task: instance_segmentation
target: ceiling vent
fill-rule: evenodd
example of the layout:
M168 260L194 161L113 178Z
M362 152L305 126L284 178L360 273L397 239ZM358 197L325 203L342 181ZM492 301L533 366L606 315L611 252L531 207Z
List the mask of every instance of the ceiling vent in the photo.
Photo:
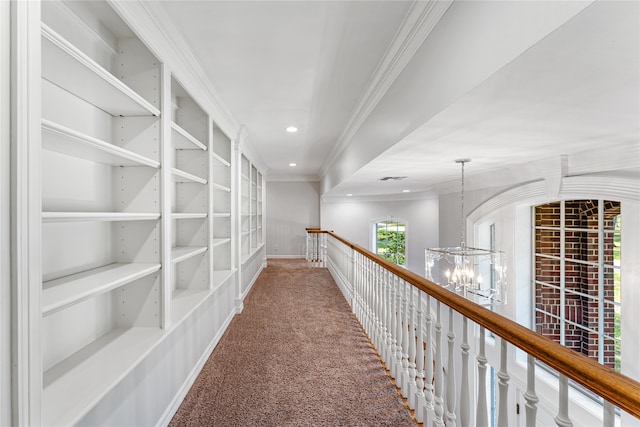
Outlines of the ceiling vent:
M406 176L387 176L382 178L378 179L381 181L398 181L407 178Z

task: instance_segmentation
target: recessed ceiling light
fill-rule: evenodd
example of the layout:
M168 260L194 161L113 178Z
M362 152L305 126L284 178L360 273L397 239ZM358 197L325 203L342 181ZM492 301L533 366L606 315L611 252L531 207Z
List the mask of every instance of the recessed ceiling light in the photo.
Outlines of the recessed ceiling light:
M286 131L290 133L294 133L298 131L298 128L294 126L290 126L286 128Z
M408 193L412 190L406 189L401 192L405 193Z
M352 193L348 193L347 196L350 197L352 196Z
M290 168L291 167L295 167L296 165L296 163L289 163Z

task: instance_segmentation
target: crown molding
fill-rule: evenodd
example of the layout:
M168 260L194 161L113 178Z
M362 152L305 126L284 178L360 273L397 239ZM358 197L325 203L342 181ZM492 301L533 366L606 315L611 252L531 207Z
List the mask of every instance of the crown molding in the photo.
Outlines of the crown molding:
M266 175L264 179L268 182L320 182L320 177L316 175Z
M405 67L454 1L452 0L441 1L433 0L431 1L414 1L409 11L375 70L351 115L350 120L321 168L320 176L324 176L335 161L344 150Z
M230 139L234 139L239 131L240 127L223 101L219 93L202 68L197 58L179 30L178 30L160 2L142 2L109 0L110 4L162 62L167 63L171 72L196 101L205 109L215 123Z

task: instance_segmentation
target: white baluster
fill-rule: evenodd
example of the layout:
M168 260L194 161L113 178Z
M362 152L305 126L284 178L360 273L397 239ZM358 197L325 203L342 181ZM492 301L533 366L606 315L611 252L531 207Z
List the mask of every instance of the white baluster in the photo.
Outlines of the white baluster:
M500 365L500 369L497 375L498 379L499 391L498 414L498 427L508 427L508 384L510 377L507 368L507 341L501 337Z
M434 384L435 395L434 396L434 412L435 410L434 426L439 427L445 426L443 417L444 413L443 388L443 374L442 351L442 344L441 337L442 333L441 312L441 304L438 300L435 328L435 361Z
M424 370L425 364L424 337L423 297L422 299L423 292L418 290L417 304L416 305L417 311L416 320L417 332L416 355L416 395L415 416L418 423L424 423L425 397L424 391L425 383L425 374Z
M605 400L603 403L603 427L614 427L615 421L615 406L611 403Z
M447 402L446 423L447 427L456 427L456 417L455 413L456 405L456 393L455 374L454 351L455 338L453 316L453 309L449 308L449 326L447 335L448 341L448 350L447 387L446 392Z
M407 286L412 286L403 281L403 302L402 331L402 362L401 387L401 393L404 398L408 397L409 367L409 324L410 318L408 298L408 291Z
M386 274L386 269L380 267L378 272L381 309L380 314L380 343L379 354L382 361L384 363L386 359L387 347L387 297Z
M477 357L478 367L478 393L476 417L476 427L488 427L488 421L486 387L486 379L487 363L488 361L485 355L485 328L480 326L479 337L479 352Z
M393 339L392 335L393 321L393 295L391 283L392 278L390 273L386 270L384 270L386 297L385 322L385 345L384 360L386 367L386 369L390 371L393 346Z
M365 268L364 295L365 312L364 313L364 326L368 337L372 337L371 324L372 317L371 290L371 267L369 259L365 257L363 257Z
M408 380L408 393L407 402L410 409L415 411L416 403L416 394L417 390L416 375L416 301L416 290L411 284L407 284L410 292L409 320L408 339L409 337L408 370L409 375Z
M358 282L359 294L359 319L362 325L365 321L366 309L366 297L365 293L366 275L366 268L363 255L359 254L359 278Z
M359 277L359 254L354 251L353 254L353 280L352 284L353 294L353 311L357 319L359 319L358 307L359 305L358 285Z
M396 362L396 354L398 343L396 339L396 331L398 330L396 322L397 317L396 314L397 309L396 302L398 297L396 293L396 276L391 276L389 282L389 288L390 292L389 301L389 352L387 355L387 367L392 378L396 378L396 372L394 367Z
M370 338L372 342L376 348L377 324L377 302L376 279L375 274L376 264L372 261L368 259L368 263L370 267L369 300L370 307L369 314L370 312L369 324L370 334Z
M424 426L432 426L435 418L434 397L434 373L433 330L433 323L431 297L427 295L427 306L425 315L426 327L426 335L425 340L426 344L425 355L425 392Z
M376 349L380 355L384 346L383 342L384 301L383 297L384 297L383 287L381 277L382 271L382 267L374 263L375 283L376 312L375 321L376 319Z
M395 377L397 386L401 384L403 351L403 323L402 318L403 314L402 297L402 280L397 277L397 283L396 290L397 288L396 315L396 358L394 367L396 375Z
M369 264L369 260L363 256L362 261L364 265L364 280L362 292L364 302L364 306L363 325L368 337L372 336L369 322L371 319L371 305L369 300L371 296L370 288L371 282L371 270Z
M355 250L351 248L347 248L349 260L348 259L349 266L349 270L348 277L350 293L350 304L353 312L355 313L356 309L355 281L356 262L355 255Z
M470 347L468 343L468 319L463 316L463 324L461 349L462 353L461 385L460 400L460 426L467 427L470 425L470 397L469 390L470 386L469 375L469 353Z
M312 262L315 267L315 262L317 261L318 245L318 238L317 240L318 235L317 233L313 233L312 236L313 245Z
M536 427L536 418L538 398L535 391L535 358L529 354L527 357L527 389L524 395L526 412L526 427Z
M364 285L365 273L364 269L363 256L360 254L358 254L358 299L359 303L358 314L358 318L362 325L364 318L363 319L365 307L364 304Z
M355 303L354 308L355 308L354 312L357 318L360 319L360 278L361 274L360 265L360 256L358 252L354 252L354 299Z
M556 425L560 427L569 427L573 426L568 414L568 379L564 374L559 374L559 402L558 413L555 417Z

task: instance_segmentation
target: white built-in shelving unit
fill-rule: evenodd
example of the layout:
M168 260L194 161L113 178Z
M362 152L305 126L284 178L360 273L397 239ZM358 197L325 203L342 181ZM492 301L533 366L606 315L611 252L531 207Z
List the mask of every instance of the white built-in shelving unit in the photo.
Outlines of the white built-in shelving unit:
M171 143L165 156L170 166L171 183L168 191L171 201L169 233L171 237L170 276L167 280L171 282L170 323L179 323L211 288L210 276L212 227L210 213L210 189L211 185L209 161L210 133L210 121L208 115L185 90L176 79L171 78Z
M241 257L243 262L251 255L251 210L250 195L251 183L250 179L251 163L247 157L243 155L241 156L240 179L240 228L241 250Z
M249 257L258 249L262 246L263 242L263 177L255 165L246 157L242 154L241 159L241 222L241 252L243 261Z
M213 272L212 283L214 290L234 272L232 256L232 228L231 221L232 191L231 193L232 181L231 164L232 156L231 142L222 131L214 127L212 131L211 175L212 179L211 187L212 207L213 239L212 249L213 253Z
M257 232L256 243L256 247L260 247L264 242L264 229L263 225L264 221L263 216L263 194L264 182L262 174L256 170L257 175L256 182L256 196L257 200L256 205L256 228Z
M161 60L155 56L106 2L42 2L41 49L42 145L33 163L41 166L40 250L42 285L39 301L41 319L37 327L40 344L33 357L41 361L40 371L30 373L42 376L41 389L31 392L42 425L73 425L80 421L163 340L169 330L182 322L203 300L236 273L232 251L232 164L231 141Z
M69 4L70 8L83 7L81 11L53 4L43 6L42 40L42 293L41 297L42 403L42 424L70 425L76 422L149 350L149 344L159 339L162 332L159 300L162 291L160 246L161 196L160 152L161 146L159 95L160 83L159 62L136 37L118 38L116 34L104 35L76 25L75 13L91 12L82 4Z

